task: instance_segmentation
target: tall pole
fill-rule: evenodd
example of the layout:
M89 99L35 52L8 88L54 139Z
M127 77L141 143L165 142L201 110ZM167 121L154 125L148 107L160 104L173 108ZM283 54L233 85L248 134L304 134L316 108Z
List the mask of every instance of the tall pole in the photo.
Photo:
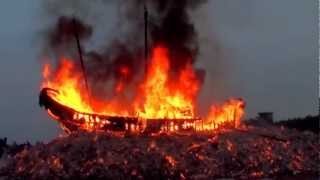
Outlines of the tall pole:
M146 5L144 5L144 16L145 32L145 72L147 72L147 66L148 62L147 64L148 58L148 11Z
M90 98L90 94L88 82L87 77L86 71L83 59L81 46L80 43L79 37L77 29L76 22L75 18L73 18L73 23L74 33L77 45L77 48L79 53L79 57L81 65L81 67L84 79L85 86L87 94L87 96L89 103L91 102Z

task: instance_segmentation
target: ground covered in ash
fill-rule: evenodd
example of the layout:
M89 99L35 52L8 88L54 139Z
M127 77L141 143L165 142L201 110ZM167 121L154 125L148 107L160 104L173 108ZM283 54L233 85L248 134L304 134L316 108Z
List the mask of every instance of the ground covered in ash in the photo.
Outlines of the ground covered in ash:
M0 161L0 179L86 179L90 178L97 179L208 179L224 177L242 179L268 177L288 178L298 177L318 178L320 144L317 134L274 127L260 128L247 127L239 129L225 130L210 134L163 134L155 136L125 136L108 133L104 134L90 133L77 133L55 139L47 144L39 143L25 149L14 155L5 154Z

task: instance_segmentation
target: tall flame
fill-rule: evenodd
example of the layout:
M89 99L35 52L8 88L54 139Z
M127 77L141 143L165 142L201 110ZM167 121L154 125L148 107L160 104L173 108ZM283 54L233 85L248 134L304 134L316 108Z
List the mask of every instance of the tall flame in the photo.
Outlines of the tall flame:
M193 68L192 64L186 64L184 68L178 73L177 77L173 78L170 77L170 67L169 50L163 46L158 46L153 49L144 79L141 81L133 102L129 103L125 103L120 101L115 98L108 101L103 100L93 97L88 98L88 93L84 87L82 73L77 67L73 60L64 57L59 59L58 67L54 68L49 64L45 64L42 73L44 80L42 84L42 88L46 87L57 90L59 93L51 95L55 100L64 105L74 109L79 112L100 114L122 116L138 116L144 119L188 119L197 118L196 109L196 102L200 87L200 82ZM236 126L240 125L240 120L244 114L244 102L240 99L232 99L220 106L213 105L207 117L202 120L206 124L201 125L203 129L213 129L225 123L232 123ZM115 91L118 93L123 93L125 82L120 81L116 83ZM127 77L131 73L129 67L122 67L119 72Z
M168 56L168 50L163 47L156 47L153 52L152 58L149 67L148 65L147 77L145 81L142 85L142 93L145 99L142 110L138 110L140 116L147 118L167 118L171 119L176 118L194 118L194 110L195 94L198 89L198 85L193 71L190 67L192 66L187 66L185 70L181 72L180 76L176 84L170 84L169 77L168 78L170 66Z

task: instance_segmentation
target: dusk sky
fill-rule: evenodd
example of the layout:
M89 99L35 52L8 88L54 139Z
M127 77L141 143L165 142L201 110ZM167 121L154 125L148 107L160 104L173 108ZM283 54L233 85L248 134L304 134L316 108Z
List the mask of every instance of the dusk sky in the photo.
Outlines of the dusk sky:
M273 111L276 119L283 119L317 114L318 106L318 11L317 0L269 0L265 1L247 0L236 1L232 0L211 0L191 15L199 34L201 51L196 66L206 68L206 78L199 100L200 107L205 111L212 102L221 103L229 97L242 97L246 102L246 118L256 117L257 112L266 111ZM1 60L0 69L0 83L1 87L0 104L1 119L0 130L0 137L8 137L10 141L47 141L57 136L60 131L58 124L49 118L46 112L38 106L39 85L41 80L41 66L40 53L42 49L43 31L61 15L66 12L70 13L77 5L76 1L64 1L58 0L58 2L73 2L58 6L57 14L46 13L46 9L41 0L22 1L18 0L2 0L0 8L0 56ZM86 12L84 20L97 28L91 41L93 45L96 39L107 39L112 37L117 20L116 11L112 2L95 11L93 7L78 8Z

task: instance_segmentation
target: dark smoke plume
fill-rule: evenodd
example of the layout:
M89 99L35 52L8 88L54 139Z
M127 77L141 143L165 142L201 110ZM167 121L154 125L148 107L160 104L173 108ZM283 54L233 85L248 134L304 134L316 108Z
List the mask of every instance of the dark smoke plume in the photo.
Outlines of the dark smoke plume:
M190 16L190 12L206 2L206 0L132 0L128 1L121 1L118 3L119 7L119 26L125 26L127 34L122 34L110 42L106 42L108 46L103 50L89 52L84 50L85 54L85 65L88 72L89 81L95 83L89 83L91 88L97 94L105 96L106 88L112 88L114 90L119 81L124 83L126 89L134 88L135 81L140 78L144 70L144 58L143 54L144 46L144 25L143 8L145 4L148 8L149 12L149 49L159 44L165 45L170 51L170 64L172 77L176 77L176 74L189 63L194 64L199 49L196 31L194 25L191 21ZM58 19L55 27L47 34L49 35L48 46L56 52L68 51L69 44L75 43L74 38L74 28L72 25L72 18L63 16ZM82 40L89 39L93 32L93 28L77 18L76 28ZM204 79L204 71L200 69L196 70L200 80ZM78 60L75 53L73 60ZM124 74L123 68L127 70ZM79 1L79 3L84 3L84 1ZM106 83L111 86L106 87ZM74 44L73 49L77 46ZM62 3L65 1L58 1ZM112 96L115 94L108 94Z
M77 33L80 40L86 40L90 38L93 33L93 29L94 28L89 25L74 17L60 16L56 21L52 29L50 29L47 33L46 46L45 46L47 51L49 49L54 56L57 57L70 55L76 57L77 53L76 49L75 28L77 31ZM48 53L46 50L44 53Z
M152 39L155 44L160 43L165 43L170 50L170 64L174 72L179 72L190 60L193 64L199 49L199 43L197 37L196 31L194 26L190 19L188 12L191 9L196 8L205 1L184 0L174 1L166 0L164 1L155 1L155 9L157 10L157 14L160 15L160 19L159 24L155 23L151 30L151 35ZM204 70L197 70L198 74L198 78L202 81L204 80Z
M164 0L166 1L152 1L153 3L156 18L154 23L151 23L151 38L154 44L163 43L170 49L171 58L172 60L170 65L174 68L179 68L187 63L185 61L194 61L196 55L198 51L198 46L197 37L194 25L191 22L188 14L188 10L198 5L193 1L184 0L174 1Z
M52 48L56 48L59 47L64 44L74 43L75 39L74 33L76 28L79 39L84 39L89 38L92 34L92 27L86 24L75 18L62 16L58 19L54 29L50 32L49 37L49 43Z

